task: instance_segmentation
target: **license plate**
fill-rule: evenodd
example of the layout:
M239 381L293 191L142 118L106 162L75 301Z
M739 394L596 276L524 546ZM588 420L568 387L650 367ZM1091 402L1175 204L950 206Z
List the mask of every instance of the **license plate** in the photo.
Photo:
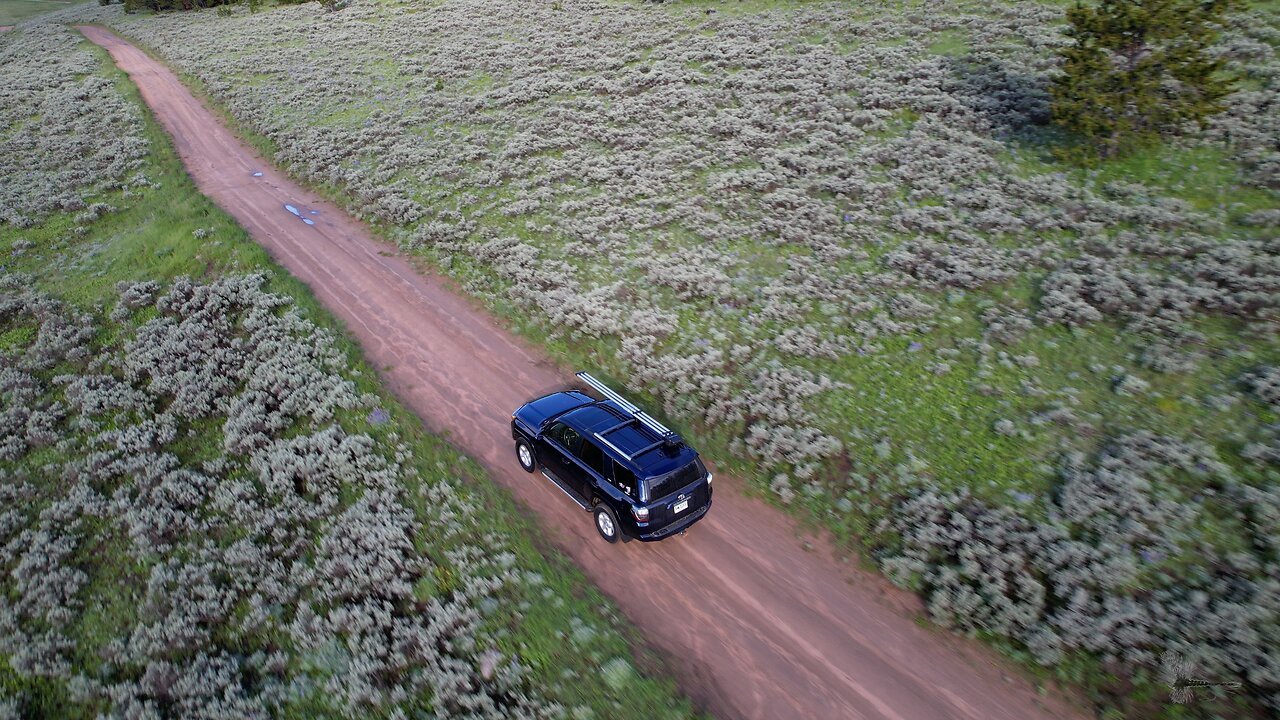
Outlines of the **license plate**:
M689 500L683 500L673 505L672 510L675 515L687 509L689 504Z

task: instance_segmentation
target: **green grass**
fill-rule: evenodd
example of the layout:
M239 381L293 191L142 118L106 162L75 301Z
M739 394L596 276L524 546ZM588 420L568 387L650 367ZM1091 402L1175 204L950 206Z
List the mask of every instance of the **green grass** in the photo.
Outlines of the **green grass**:
M1238 165L1227 158L1221 149L1207 146L1188 148L1161 146L1137 153L1132 156L1103 163L1097 168L1096 182L1100 184L1112 181L1139 183L1155 189L1168 196L1183 200L1200 212L1226 208L1230 220L1238 222L1243 215L1256 210L1275 208L1278 203L1277 193L1247 184Z
M161 127L146 113L145 136L152 145L143 172L160 187L127 198L117 191L95 199L122 208L77 232L72 213L54 215L35 228L21 229L0 225L0 251L6 255L6 270L31 273L38 287L80 308L101 310L113 304L116 282L150 279L165 281L184 275L207 281L229 273L264 271L273 273L266 290L290 296L309 320L333 333L349 362L358 391L375 395L393 419L384 425L370 426L356 410L340 414L341 421L389 444L392 432L410 449L418 477L406 480L408 501L420 518L428 512L417 484L444 477L461 477L475 504L482 507L480 532L507 535L518 566L542 576L542 586L512 589L504 599L508 607L522 607L520 616L498 613L488 617L482 632L530 667L535 687L556 689L550 698L569 708L583 707L598 717L684 717L693 713L687 700L681 698L660 663L610 604L567 559L539 539L544 535L505 491L496 486L479 465L424 429L420 421L383 388L375 370L364 363L356 345L303 284L283 272L237 223L196 190ZM85 596L99 599L78 621L81 660L92 670L94 654L133 619L139 580L117 531L103 529L100 546L89 549L82 566L92 572ZM0 664L0 687L21 687L39 715L53 717L91 716L106 709L70 705L64 687L44 680L17 677L6 664ZM598 666L615 657L624 657L649 672L619 690L599 680ZM177 451L191 463L208 454L219 428L214 422L196 436L184 438ZM130 101L143 106L135 86L95 47L102 60L102 71ZM289 711L300 718L333 715L323 697ZM447 568L443 548L425 526L417 542ZM596 629L590 638L567 642L566 630L581 619ZM15 328L0 336L0 346L29 341L27 328ZM8 251L19 238L34 241L35 247L15 257ZM420 589L429 594L447 589L448 570L431 586ZM206 239L195 238L197 228L207 231ZM148 319L143 312L133 323Z
M66 8L75 3L70 0L0 0L0 25L12 25L42 14Z
M927 46L928 53L956 57L966 54L970 49L967 32L959 29L953 29L936 33Z
M37 328L33 326L19 326L11 329L3 333L0 333L0 351L27 346L35 339L37 332Z

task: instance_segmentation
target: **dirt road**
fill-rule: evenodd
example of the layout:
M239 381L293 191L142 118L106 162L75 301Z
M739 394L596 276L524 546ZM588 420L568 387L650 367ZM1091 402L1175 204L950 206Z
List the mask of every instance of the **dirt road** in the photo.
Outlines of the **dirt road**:
M234 137L164 66L100 27L82 27L85 36L106 48L133 80L167 131L199 187L235 218L349 327L393 391L427 423L480 461L527 506L535 509L552 542L564 550L672 662L683 690L716 716L789 720L801 718L957 718L1025 720L1084 715L1056 694L1044 697L979 644L914 624L918 602L874 576L836 561L821 538L802 543L792 520L761 502L745 497L733 478L717 478L714 508L687 536L655 544L608 545L597 538L590 519L539 475L524 474L516 463L508 428L509 412L531 396L567 386L572 378L453 291L446 280L419 271L336 207L295 184Z

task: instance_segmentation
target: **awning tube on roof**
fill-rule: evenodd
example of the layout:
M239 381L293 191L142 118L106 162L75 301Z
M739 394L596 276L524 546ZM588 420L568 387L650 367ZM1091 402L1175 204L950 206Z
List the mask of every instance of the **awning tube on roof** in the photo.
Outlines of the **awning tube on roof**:
M582 371L575 373L577 377L585 383L599 392L608 399L616 403L646 426L665 437L675 435L675 433L642 411L636 406L586 372Z

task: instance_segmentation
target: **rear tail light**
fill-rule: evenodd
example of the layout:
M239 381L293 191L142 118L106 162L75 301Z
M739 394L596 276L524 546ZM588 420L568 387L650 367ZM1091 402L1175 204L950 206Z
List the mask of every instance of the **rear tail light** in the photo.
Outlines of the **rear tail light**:
M640 522L648 522L650 517L649 509L646 507L632 506L632 513L636 520Z

